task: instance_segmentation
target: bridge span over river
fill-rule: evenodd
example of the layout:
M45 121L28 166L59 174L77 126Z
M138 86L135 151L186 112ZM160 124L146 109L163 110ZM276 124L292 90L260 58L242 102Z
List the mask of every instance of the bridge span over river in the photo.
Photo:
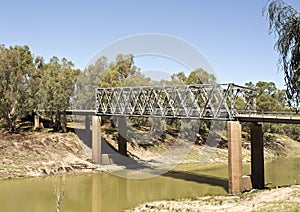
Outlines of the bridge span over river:
M246 184L259 189L264 188L264 173L263 132L261 122L280 123L300 124L300 115L290 111L256 111L256 91L252 89L230 83L231 84L208 84L186 85L149 86L133 87L99 88L95 91L96 106L96 110L67 110L66 113L70 115L81 115L86 116L86 128L90 128L90 118L92 115L92 137L93 161L98 164L102 164L100 118L102 116L112 116L119 117L120 121L125 119L121 117L148 117L170 119L190 119L222 121L227 121L228 143L228 161L229 193L239 193L244 190ZM251 122L251 177L242 177L242 171L241 122ZM120 154L127 155L127 143L119 132L118 148Z

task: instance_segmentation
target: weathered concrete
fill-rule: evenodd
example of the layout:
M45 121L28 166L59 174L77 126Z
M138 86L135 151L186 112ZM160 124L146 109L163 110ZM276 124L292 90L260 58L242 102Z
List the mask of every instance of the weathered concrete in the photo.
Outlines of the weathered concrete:
M251 177L253 188L260 189L264 188L264 164L263 143L263 134L262 125L260 124L254 123L252 124L251 125Z
M127 156L127 141L126 136L127 130L127 126L125 117L119 117L118 120L118 152L122 155Z
M102 164L101 146L101 120L100 116L92 116L92 160L97 164Z
M228 135L228 163L229 189L229 193L234 194L236 194L241 193L242 189L242 157L241 136L241 126L239 122L235 121L228 121L227 123Z
M85 130L90 130L90 126L91 124L90 121L91 123L90 116L86 116L85 119Z
M251 176L247 175L248 176L242 176L242 181L241 192L249 191L252 190L253 186L252 188Z

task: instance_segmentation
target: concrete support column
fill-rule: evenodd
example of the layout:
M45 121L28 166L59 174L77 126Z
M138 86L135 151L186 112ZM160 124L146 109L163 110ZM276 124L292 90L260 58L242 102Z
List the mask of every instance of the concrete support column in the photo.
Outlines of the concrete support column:
M85 130L90 130L90 123L91 125L90 121L90 118L91 117L87 116L85 118Z
M118 120L118 152L122 155L127 156L127 141L126 136L127 130L127 126L125 117L119 117Z
M251 126L251 179L253 188L260 189L264 188L264 164L263 143L263 135L262 124L252 123Z
M92 116L92 160L97 164L102 164L101 146L101 117L99 116Z
M40 127L40 119L39 115L35 114L34 117L34 130Z
M229 193L234 194L236 194L241 193L242 185L242 157L241 136L241 126L239 122L237 121L228 121L227 123L228 135L228 166L229 188Z

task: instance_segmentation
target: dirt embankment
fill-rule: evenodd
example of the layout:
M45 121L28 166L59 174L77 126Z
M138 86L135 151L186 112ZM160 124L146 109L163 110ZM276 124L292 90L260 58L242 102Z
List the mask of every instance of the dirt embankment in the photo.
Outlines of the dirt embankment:
M40 176L61 173L67 173L90 172L96 170L104 170L100 166L93 164L86 152L86 147L75 133L52 133L45 130L40 132L27 130L17 134L12 134L0 129L0 178L10 178L30 176ZM128 152L130 156L136 159L147 160L159 155L170 147L176 140L176 134L169 133L141 146L138 142L129 141L128 145ZM183 162L186 163L191 163L204 161L208 162L217 163L227 162L228 158L227 145L226 139L221 137L216 137L220 140L218 148L212 147L205 145L193 145L192 149ZM275 135L265 135L265 159L270 159L299 153L300 149L300 143L291 139L287 136ZM117 147L117 130L107 127L102 127L103 137L113 146ZM243 147L243 162L250 162L250 145L249 141L244 140L242 145Z
M83 148L83 144L74 133L69 133L64 134L60 133L40 132L24 132L17 134L11 134L1 130L0 135L0 178L12 178L28 176L40 176L61 173L67 173L90 172L100 167L95 165L94 165L86 155Z
M191 199L183 199L168 201L160 201L143 204L129 211L137 212L137 211L141 212L174 211L240 211L244 212L249 211L298 211L300 207L300 185L292 185L294 186L268 190L251 192L240 195L222 196L213 196L199 197Z

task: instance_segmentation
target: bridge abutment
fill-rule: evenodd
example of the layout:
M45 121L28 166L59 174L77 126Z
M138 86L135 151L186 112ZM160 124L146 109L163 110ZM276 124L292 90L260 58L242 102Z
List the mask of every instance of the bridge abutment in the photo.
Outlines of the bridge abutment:
M260 189L264 188L264 163L263 142L263 133L262 124L252 123L251 126L251 179L253 188Z
M237 121L228 121L227 123L228 137L228 174L229 180L228 178L229 193L234 194L236 194L241 193L242 189L242 156L241 135L241 124Z

